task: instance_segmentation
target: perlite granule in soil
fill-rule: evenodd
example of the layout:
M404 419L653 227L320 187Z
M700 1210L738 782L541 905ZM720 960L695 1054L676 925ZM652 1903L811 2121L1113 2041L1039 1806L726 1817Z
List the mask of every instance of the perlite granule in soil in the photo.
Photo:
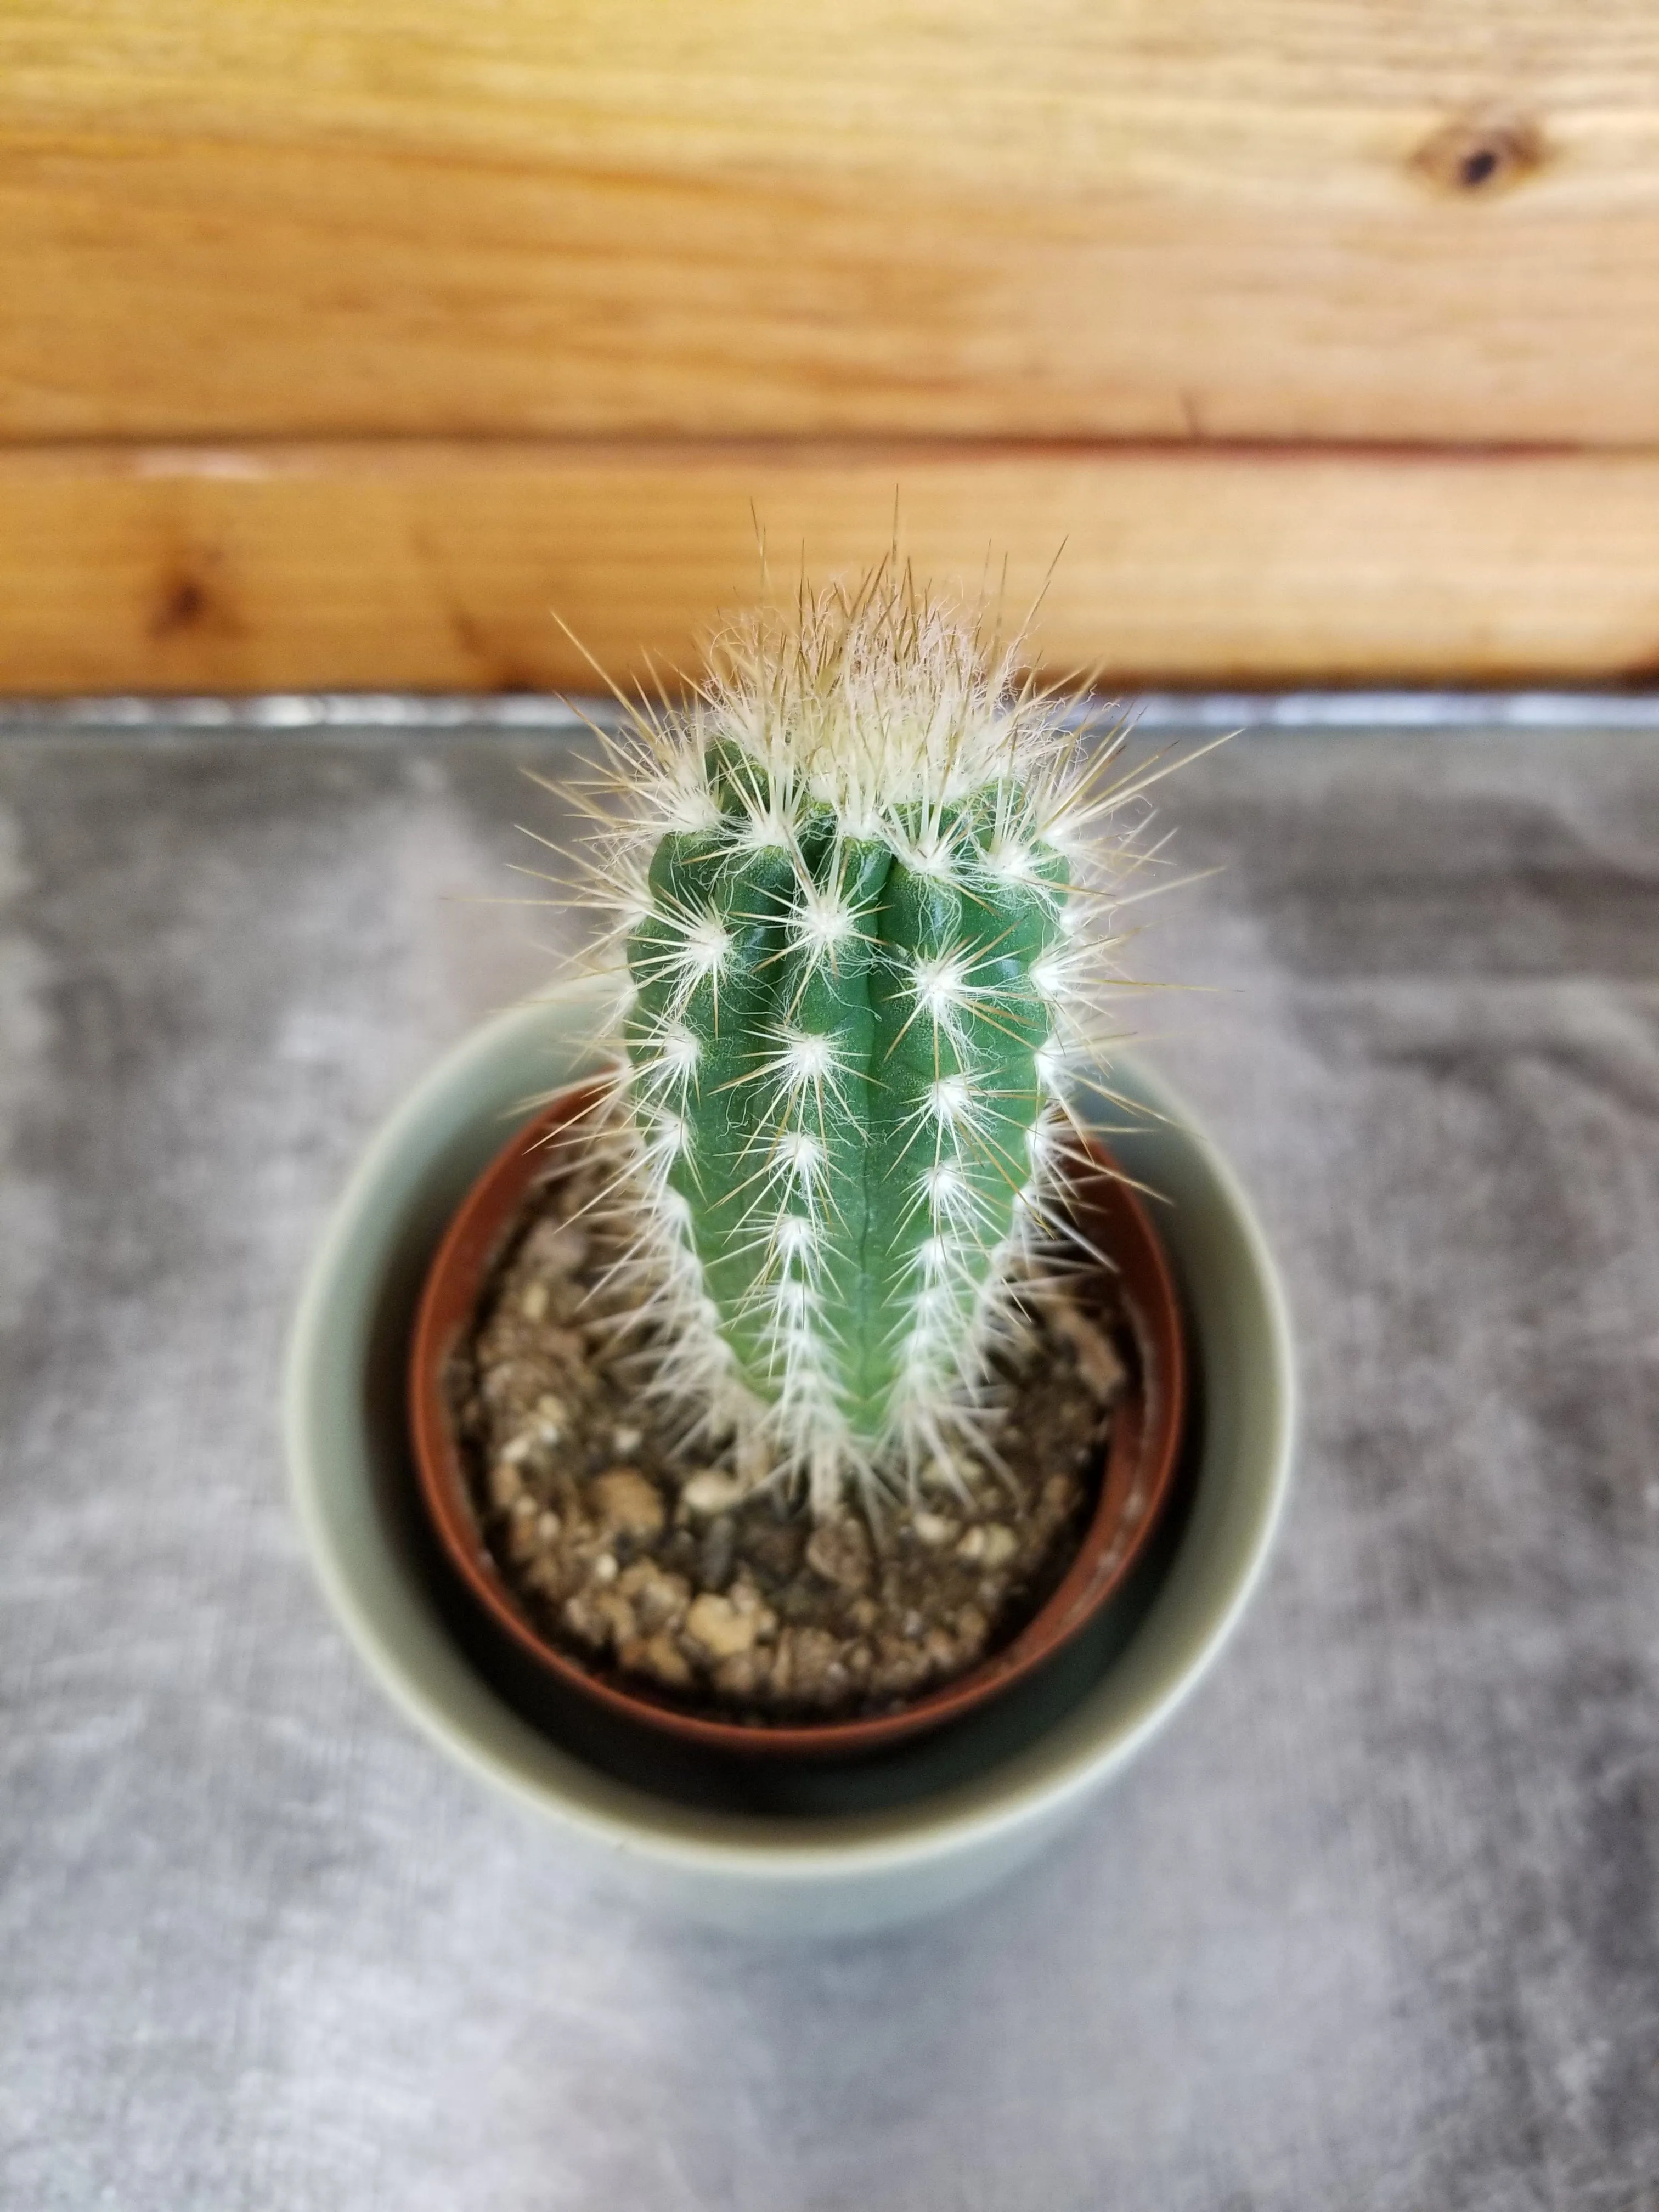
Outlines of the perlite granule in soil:
M684 1423L639 1394L640 1342L605 1278L616 1256L586 1218L596 1170L579 1169L534 1188L449 1379L451 1401L483 1535L509 1589L538 1630L595 1674L737 1720L878 1714L946 1683L1009 1642L1063 1577L1094 1510L1131 1338L1101 1307L1097 1276L1085 1312L1063 1291L1045 1289L1026 1344L1001 1362L988 1457L966 1492L934 1467L924 1470L914 1498L813 1522L773 1472L732 1437L683 1439Z

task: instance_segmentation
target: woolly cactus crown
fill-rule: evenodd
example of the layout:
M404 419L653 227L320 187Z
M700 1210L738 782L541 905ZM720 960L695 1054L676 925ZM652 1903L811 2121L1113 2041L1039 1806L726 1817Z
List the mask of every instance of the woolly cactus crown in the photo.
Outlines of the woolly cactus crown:
M631 709L629 726L607 744L615 815L592 856L588 896L608 900L624 966L616 1104L630 1157L618 1190L662 1388L763 1432L779 1459L809 1480L815 1510L832 1510L850 1482L890 1482L932 1456L949 1471L972 1468L974 1425L997 1339L1017 1327L1039 1248L1054 1244L1068 1143L1065 1074L1094 1044L1101 981L1109 976L1113 896L1128 838L1084 835L1133 793L1100 781L1115 746L1091 747L1065 705L1018 678L1013 653L888 566L855 591L804 592L795 611L755 612L714 642L708 679L685 711Z

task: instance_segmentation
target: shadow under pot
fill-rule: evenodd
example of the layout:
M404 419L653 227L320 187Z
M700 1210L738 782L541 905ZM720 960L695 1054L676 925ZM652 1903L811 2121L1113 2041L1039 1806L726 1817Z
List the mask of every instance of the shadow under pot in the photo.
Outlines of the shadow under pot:
M550 1420L523 1438L544 1482L541 1498L510 1458L504 1468L478 1435L479 1347L527 1242L545 1222L557 1242L559 1191L579 1173L582 1148L570 1133L600 1096L590 1082L563 1090L506 1144L467 1195L435 1255L420 1301L412 1346L409 1401L420 1499L437 1546L452 1620L478 1665L527 1717L593 1741L618 1729L635 1744L732 1754L746 1761L862 1758L968 1716L1056 1661L1126 1587L1172 1503L1187 1407L1188 1370L1182 1317L1170 1267L1145 1208L1097 1139L1074 1168L1070 1204L1079 1248L1092 1255L1067 1291L1070 1338L1116 1369L1103 1438L1070 1469L1072 1507L1026 1587L1008 1589L978 1658L907 1697L876 1692L828 1711L720 1703L679 1655L708 1654L695 1632L754 1635L727 1599L656 1566L659 1557L684 1565L695 1520L696 1480L660 1441L660 1415L643 1404L624 1413L635 1467L611 1467ZM985 1567L988 1531L932 1510L932 1502L860 1518L854 1574L890 1589L902 1553L910 1575ZM536 1526L569 1526L573 1496L622 1522L619 1539L586 1565L593 1585L571 1613L568 1583L536 1562ZM569 1629L642 1589L673 1590L678 1614L656 1626L650 1672ZM568 1356L592 1337L580 1297L550 1315L533 1282L514 1326L550 1329ZM835 1546L774 1492L743 1508L784 1527L795 1559L809 1547L835 1580ZM1038 1463L1018 1469L1024 1496L1038 1497L1052 1470ZM757 1632L773 1639L789 1633L763 1607ZM945 1532L937 1570L921 1553ZM567 1510L561 1515L544 1497L550 1480ZM527 1544L514 1541L514 1516L525 1521Z

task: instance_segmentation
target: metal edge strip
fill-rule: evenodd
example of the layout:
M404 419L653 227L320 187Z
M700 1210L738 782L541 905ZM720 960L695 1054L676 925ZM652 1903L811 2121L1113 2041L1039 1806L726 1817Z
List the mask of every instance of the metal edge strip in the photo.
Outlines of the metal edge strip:
M316 692L233 696L131 695L45 698L0 697L0 734L170 734L206 732L264 735L334 730L398 733L570 732L590 722L613 726L620 712L613 701L532 694L487 695ZM1207 691L1160 690L1127 696L1121 703L1141 732L1270 729L1337 732L1533 730L1587 732L1659 730L1659 690L1624 692L1578 690L1506 691L1392 689L1374 690Z

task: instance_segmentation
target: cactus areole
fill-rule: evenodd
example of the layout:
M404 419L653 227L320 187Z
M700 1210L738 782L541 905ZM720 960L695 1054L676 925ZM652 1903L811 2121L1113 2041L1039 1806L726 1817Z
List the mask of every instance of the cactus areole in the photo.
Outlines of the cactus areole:
M985 643L981 630L885 571L858 592L805 595L792 615L757 614L717 646L711 678L684 713L636 715L611 756L630 820L603 843L593 877L622 907L617 933L626 964L617 1097L634 1154L620 1201L638 1209L637 1255L651 1290L641 1302L666 1350L659 1382L767 1431L778 1457L808 1482L816 1510L832 1510L850 1484L902 1480L927 1457L971 1480L974 1420L998 1334L1016 1328L1039 1252L1054 1246L1068 1130L1064 1085L1109 965L1111 889L1124 840L1084 836L1086 817L1118 813L1124 789L1097 789L1100 749Z

